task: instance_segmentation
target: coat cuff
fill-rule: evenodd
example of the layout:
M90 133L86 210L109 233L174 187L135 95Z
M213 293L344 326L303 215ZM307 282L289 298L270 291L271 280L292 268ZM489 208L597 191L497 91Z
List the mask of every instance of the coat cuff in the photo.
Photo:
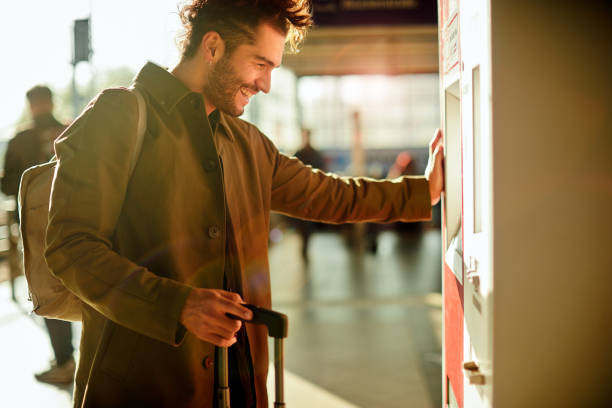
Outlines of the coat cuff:
M167 286L163 296L167 298L161 300L160 304L164 304L168 306L165 316L166 321L163 327L165 327L169 330L166 341L170 344L176 346L180 345L184 338L187 331L180 321L181 314L186 301L193 288L192 287L170 279L165 279Z
M427 221L432 219L432 213L431 198L429 188L429 183L423 176L405 176L404 180L408 188L409 194L404 210L405 221Z

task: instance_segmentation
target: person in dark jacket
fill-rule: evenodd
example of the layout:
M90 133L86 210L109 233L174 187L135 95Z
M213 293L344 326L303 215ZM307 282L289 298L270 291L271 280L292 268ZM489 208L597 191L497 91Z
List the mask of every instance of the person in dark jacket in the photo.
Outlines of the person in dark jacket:
M303 128L301 132L302 138L302 145L298 151L293 155L303 163L321 171L326 171L324 159L320 152L311 145L311 129ZM295 225L302 239L302 251L301 251L304 261L308 262L308 246L310 237L317 227L317 223L305 220L295 219Z
M306 128L301 130L302 138L302 145L299 150L295 153L295 157L296 157L305 164L310 166L314 169L318 169L326 172L324 159L320 152L312 146L311 139L311 130Z
M53 96L51 90L45 86L38 85L30 89L26 94L33 123L30 127L17 133L14 138L9 141L5 156L4 173L1 184L2 192L8 196L17 196L22 174L30 167L49 161L53 155L53 142L66 127L53 116ZM75 361L73 357L72 332L70 322L51 319L44 319L49 335L55 358L52 362L49 369L34 375L39 381L54 384L67 384L73 381L75 370ZM18 211L14 213L16 221L18 221Z
M53 107L52 92L48 87L39 85L32 88L26 93L33 124L26 129L19 132L9 141L5 157L4 170L1 186L2 192L8 196L17 196L21 177L24 171L30 167L48 161L53 155L53 142L66 126L56 119L53 114Z

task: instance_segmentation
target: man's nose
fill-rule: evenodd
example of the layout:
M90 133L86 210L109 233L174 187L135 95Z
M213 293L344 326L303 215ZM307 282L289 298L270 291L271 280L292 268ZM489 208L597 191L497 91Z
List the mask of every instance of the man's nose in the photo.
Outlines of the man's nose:
M271 72L270 70L266 70L266 72L261 75L257 80L256 83L258 90L259 90L267 94L270 90L271 86Z

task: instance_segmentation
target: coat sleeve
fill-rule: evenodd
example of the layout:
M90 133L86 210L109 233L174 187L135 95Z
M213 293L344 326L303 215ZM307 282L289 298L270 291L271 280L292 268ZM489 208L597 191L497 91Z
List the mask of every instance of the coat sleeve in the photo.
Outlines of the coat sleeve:
M52 187L48 228L46 238L46 261L53 274L83 301L114 322L145 335L170 344L179 343L184 332L179 322L181 310L191 288L176 281L158 276L117 253L112 246L112 238L122 207L129 178L130 158L135 148L138 106L134 95L126 90L105 90L54 144L58 161Z
M402 177L391 180L378 180L361 177L341 177L306 166L295 157L289 157L280 153L264 135L267 153L273 167L272 194L271 204L272 210L299 218L330 223L416 221L431 219L431 202L427 179L423 177Z

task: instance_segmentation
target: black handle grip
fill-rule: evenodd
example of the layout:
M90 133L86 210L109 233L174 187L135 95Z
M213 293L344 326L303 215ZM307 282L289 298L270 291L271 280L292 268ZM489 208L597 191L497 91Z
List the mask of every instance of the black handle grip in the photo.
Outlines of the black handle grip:
M251 323L267 325L269 336L275 338L286 338L288 334L288 317L284 314L267 309L262 308L249 304L243 304L243 306L249 309L253 312L253 319L247 322Z

